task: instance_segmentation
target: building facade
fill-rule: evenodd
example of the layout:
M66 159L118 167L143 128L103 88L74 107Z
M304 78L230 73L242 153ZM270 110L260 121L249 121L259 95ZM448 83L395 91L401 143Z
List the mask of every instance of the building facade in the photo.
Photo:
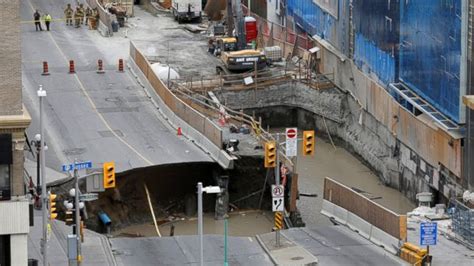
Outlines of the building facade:
M27 265L27 240L29 229L29 202L26 196L24 177L24 159L25 131L31 120L30 116L22 103L21 62L20 27L20 0L0 0L1 9L0 14L0 33L2 37L0 44L0 163L0 265Z
M474 168L473 113L462 102L463 95L472 95L473 85L472 56L474 0L433 1L415 0L411 1L395 0L388 1L372 0L286 0L286 24L311 36L320 49L321 71L334 74L334 82L338 87L352 96L360 106L360 129L361 135L368 131L374 137L370 142L360 143L362 138L348 139L353 149L381 175L384 182L404 192L411 198L418 192L429 190L435 192L436 198L458 196L466 189L474 190ZM391 155L382 157L370 150L357 147L378 142L372 149L377 150L377 145L393 151Z

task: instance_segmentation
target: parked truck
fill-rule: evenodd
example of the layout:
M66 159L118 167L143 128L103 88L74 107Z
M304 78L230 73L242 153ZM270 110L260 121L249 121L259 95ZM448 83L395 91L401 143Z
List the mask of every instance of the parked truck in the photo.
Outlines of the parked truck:
M184 22L185 21L196 21L200 22L202 19L202 0L172 0L172 5L171 7L174 18L180 23Z

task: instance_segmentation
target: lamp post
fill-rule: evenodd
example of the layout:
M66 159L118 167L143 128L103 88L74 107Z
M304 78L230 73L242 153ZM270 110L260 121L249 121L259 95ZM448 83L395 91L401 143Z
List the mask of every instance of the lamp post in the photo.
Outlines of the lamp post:
M219 186L208 186L203 188L202 183L203 182L198 182L197 186L198 190L197 189L198 199L198 233L199 237L200 257L200 265L202 266L204 265L203 246L203 215L202 196L203 192L205 192L209 194L214 194L223 192Z
M47 252L47 235L48 213L47 208L48 196L46 192L46 185L45 162L45 153L44 155L45 149L41 147L45 147L44 137L44 132L43 109L43 98L45 98L47 94L45 90L44 91L41 84L38 89L37 94L39 101L40 125L40 149L41 157L40 163L41 175L43 179L43 182L41 182L41 188L42 208L43 233L43 237L41 242L42 246L43 256L43 265L48 265Z

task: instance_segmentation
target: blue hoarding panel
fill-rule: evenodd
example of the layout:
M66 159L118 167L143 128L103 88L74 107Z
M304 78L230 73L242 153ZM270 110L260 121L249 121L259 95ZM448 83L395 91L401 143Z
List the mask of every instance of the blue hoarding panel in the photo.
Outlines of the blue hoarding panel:
M347 13L349 0L336 0L339 4L326 4L327 6L320 7L311 0L287 0L287 8L288 14L294 18L295 22L301 26L305 31L312 35L316 35L326 40L339 50L343 54L348 55L348 17ZM337 16L334 16L333 8L338 8ZM331 9L331 13L326 11Z
M411 0L400 2L400 61L399 68L401 80L422 97L444 114L459 123L460 113L459 115L460 81L461 35L461 0Z
M354 60L357 66L363 71L367 73L374 73L384 85L397 81L398 73L398 51L400 22L399 17L399 9L400 5L399 0L386 1L374 0L354 0L352 4L353 6L353 22L355 34L355 39Z

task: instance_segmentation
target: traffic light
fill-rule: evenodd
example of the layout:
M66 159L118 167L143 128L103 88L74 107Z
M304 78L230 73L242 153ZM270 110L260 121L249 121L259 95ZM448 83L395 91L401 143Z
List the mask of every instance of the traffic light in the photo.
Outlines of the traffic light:
M114 188L115 186L115 163L113 162L105 162L103 165L103 176L104 188Z
M71 225L75 224L75 218L74 214L72 210L69 210L65 212L65 221L66 225Z
M265 143L265 151L264 166L265 168L269 168L276 167L276 163L277 151L276 142L272 141L269 141Z
M57 204L56 201L57 195L52 193L49 193L49 209L50 219L52 220L56 219L58 215L56 211L57 211L56 204Z
M312 155L314 154L315 144L315 134L314 130L309 130L311 131L304 131L303 134L303 155L307 156L308 155Z

